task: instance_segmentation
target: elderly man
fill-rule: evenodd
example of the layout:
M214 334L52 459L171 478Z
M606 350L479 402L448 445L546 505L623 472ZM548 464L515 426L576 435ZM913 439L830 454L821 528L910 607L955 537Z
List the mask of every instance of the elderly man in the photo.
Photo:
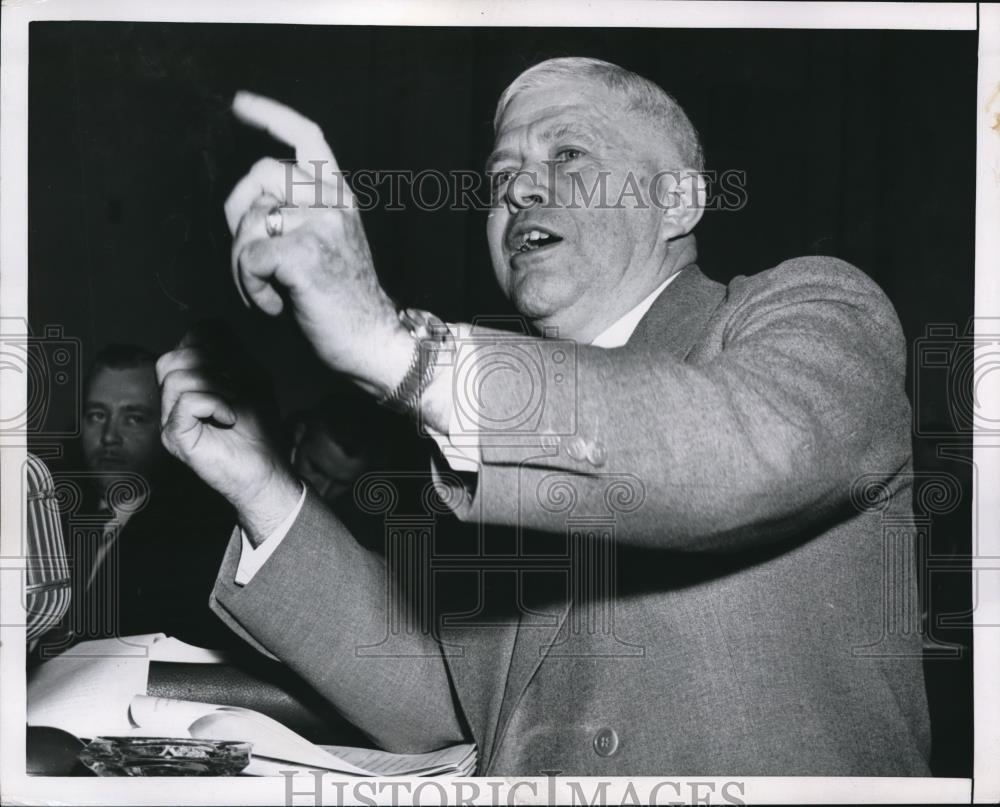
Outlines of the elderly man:
M236 113L298 148L292 183L276 161L259 162L227 200L235 278L245 298L272 315L287 305L323 360L390 407L416 415L443 449L435 464L439 491L461 519L518 528L518 552L503 559L516 578L514 618L486 618L491 587L481 584L466 615L444 614L431 630L387 632L386 566L362 548L264 446L253 410L226 396L192 342L160 359L167 446L235 504L243 530L234 535L217 582L212 604L237 632L300 672L386 749L416 751L474 738L484 774L926 775L929 735L918 636L884 613L886 602L916 606L909 556L888 570L882 522L892 516L903 533L910 516L910 413L903 387L905 346L893 308L870 279L835 258L799 258L723 287L698 271L694 230L703 210L702 157L696 132L679 106L658 86L622 68L592 59L557 59L534 66L516 79L499 100L490 168L498 192L486 226L494 270L504 291L544 339L443 324L428 312L399 311L378 284L357 210L317 126L267 99L238 95ZM537 372L476 372L499 358L522 370L528 356ZM538 558L573 558L562 577L540 570ZM322 208L308 166L325 165Z

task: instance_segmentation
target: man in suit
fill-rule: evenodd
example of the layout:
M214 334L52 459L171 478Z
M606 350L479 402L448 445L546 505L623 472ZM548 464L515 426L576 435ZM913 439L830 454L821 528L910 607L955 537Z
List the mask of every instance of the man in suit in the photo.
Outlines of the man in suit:
M85 377L78 464L56 473L55 484L69 494L64 503L72 586L72 603L62 625L42 640L46 656L74 641L160 632L205 646L233 646L231 634L205 605L214 577L205 570L220 558L233 516L227 503L186 468L164 451L160 438L160 397L155 371L156 354L138 345L111 344L98 351Z
M394 630L393 569L368 551L256 441L255 412L222 392L191 339L160 359L167 447L234 503L240 518L217 581L212 605L234 630L294 668L382 746L399 751L426 750L469 738L478 742L481 774L692 775L925 775L929 738L918 634L909 618L916 607L912 558L904 547L911 516L909 408L903 389L905 346L896 316L880 289L859 271L831 257L799 258L723 287L700 273L694 231L704 207L698 135L680 107L657 85L617 66L589 59L556 59L528 69L503 93L497 107L495 148L488 165L497 187L487 226L494 271L503 290L542 338L443 324L427 312L399 312L377 282L358 214L318 128L266 98L237 96L236 114L297 147L293 184L274 160L259 162L227 200L235 278L246 299L273 315L287 305L323 360L390 407L415 414L437 443L436 490L459 518L490 527L464 608L456 591L429 630ZM517 550L500 558L513 591L487 580L493 527L514 528ZM320 181L304 169L316 160L328 167Z
M374 468L385 468L391 447L398 450L400 444L412 439L410 425L398 417L371 405L370 398L351 383L340 383L310 408L295 412L286 419L283 430L292 469L332 510L350 498L350 493L357 479Z

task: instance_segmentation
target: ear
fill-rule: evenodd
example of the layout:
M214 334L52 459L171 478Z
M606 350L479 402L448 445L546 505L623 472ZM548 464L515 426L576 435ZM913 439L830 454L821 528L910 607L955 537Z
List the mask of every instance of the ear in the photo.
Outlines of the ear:
M656 183L652 189L652 198L662 211L660 235L663 240L674 240L690 233L699 222L706 206L707 194L705 179L701 173L690 169L659 172Z

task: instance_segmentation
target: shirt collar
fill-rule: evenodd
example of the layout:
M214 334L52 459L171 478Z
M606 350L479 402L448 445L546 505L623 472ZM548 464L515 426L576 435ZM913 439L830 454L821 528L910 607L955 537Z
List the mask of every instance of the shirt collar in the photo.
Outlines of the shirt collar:
M124 527L125 523L137 512L144 507L148 495L143 491L138 494L134 500L130 500L127 507L121 508L116 508L112 507L104 496L101 496L98 505L98 510L102 512L106 512L115 522L119 528Z
M592 346L604 348L614 348L623 346L628 342L639 323L660 294L681 272L676 272L658 286L646 297L642 301L603 331L591 342Z

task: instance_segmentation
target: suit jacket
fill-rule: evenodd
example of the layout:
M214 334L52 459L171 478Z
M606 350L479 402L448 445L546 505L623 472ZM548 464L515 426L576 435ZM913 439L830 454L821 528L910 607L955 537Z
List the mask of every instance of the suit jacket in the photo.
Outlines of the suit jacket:
M929 737L912 547L910 409L904 390L905 342L892 306L871 279L837 259L811 256L721 286L689 265L654 303L626 346L609 350L481 332L479 348L521 362L525 372L483 374L471 401L495 428L480 435L481 471L470 481L439 466L438 494L463 521L481 525L462 564L427 552L425 583L453 569L449 599L415 598L441 616L430 631L399 617L399 562L363 550L311 495L281 546L245 588L233 584L240 546L232 540L214 590L213 607L236 631L292 666L383 747L399 751L425 750L472 737L479 745L481 774L518 776L556 770L566 775L927 775ZM419 546L420 530L409 531L411 546Z
M81 495L70 501L72 509L63 513L72 584L71 605L62 624L43 639L47 656L76 641L157 632L162 632L196 645L221 648L241 644L205 604L214 582L214 572L222 556L233 519L232 508L188 470L171 460L168 467L148 484L136 485L147 494L143 503L124 521L98 511L99 497L87 474L56 472L56 486L74 485ZM110 540L110 549L101 555L96 549Z

